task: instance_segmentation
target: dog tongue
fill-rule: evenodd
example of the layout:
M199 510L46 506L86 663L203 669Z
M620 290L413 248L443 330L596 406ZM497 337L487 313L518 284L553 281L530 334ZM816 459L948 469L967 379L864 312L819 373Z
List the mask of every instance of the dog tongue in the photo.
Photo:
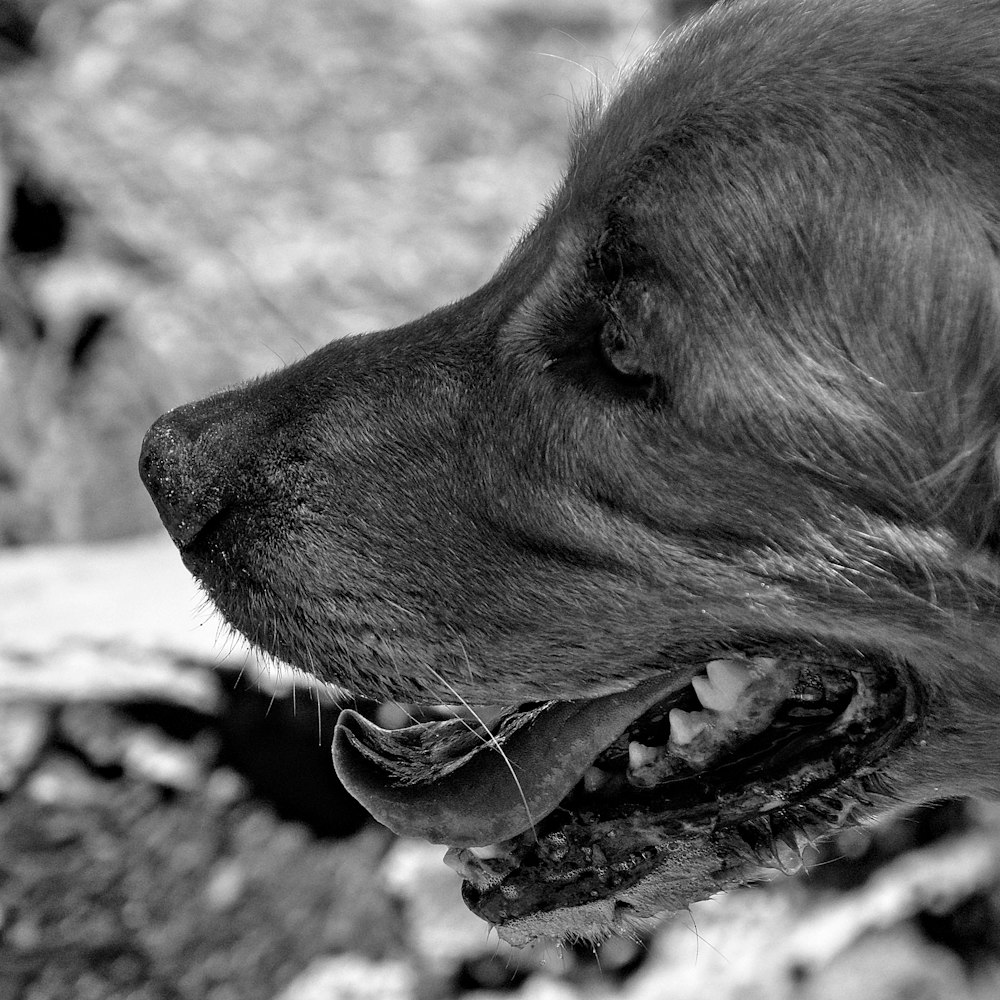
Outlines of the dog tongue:
M344 786L376 819L396 833L454 846L482 846L505 840L527 830L557 806L597 756L625 730L632 721L666 696L671 686L655 678L626 691L584 701L550 702L532 708L509 712L487 732L484 727L458 719L421 724L397 730L382 730L351 709L341 713L332 745L335 769Z

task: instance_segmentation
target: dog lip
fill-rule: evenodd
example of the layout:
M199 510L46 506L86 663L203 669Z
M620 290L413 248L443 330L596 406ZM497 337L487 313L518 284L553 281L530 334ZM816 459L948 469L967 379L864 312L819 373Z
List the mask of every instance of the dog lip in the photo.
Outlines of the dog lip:
M334 766L343 785L383 824L398 834L456 846L481 846L505 840L531 829L560 803L592 762L639 716L688 682L686 677L652 678L626 691L586 700L551 702L507 713L490 734L459 719L417 725L398 730L383 730L350 709L340 714L333 745Z

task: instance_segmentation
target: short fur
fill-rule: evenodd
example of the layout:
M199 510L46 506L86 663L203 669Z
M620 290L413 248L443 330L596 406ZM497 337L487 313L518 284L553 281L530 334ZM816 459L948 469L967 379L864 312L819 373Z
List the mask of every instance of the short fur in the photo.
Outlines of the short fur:
M879 768L888 786L905 799L1000 791L1000 653L997 612L1000 578L1000 3L990 0L753 0L720 5L641 64L621 90L581 114L564 184L491 281L468 297L401 328L333 343L278 373L167 415L149 432L143 474L186 561L226 618L259 647L312 673L370 696L421 702L509 703L597 696L683 665L779 642L826 650L885 651L904 662L923 692L920 726Z

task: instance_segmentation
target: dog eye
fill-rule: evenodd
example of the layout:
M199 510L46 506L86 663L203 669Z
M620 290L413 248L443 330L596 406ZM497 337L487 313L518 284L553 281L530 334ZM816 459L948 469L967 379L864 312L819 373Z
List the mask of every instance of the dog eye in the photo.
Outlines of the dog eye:
M635 334L619 317L611 316L602 326L599 337L599 350L602 361L618 384L651 400L657 392L658 380L655 372L651 366L644 339L641 334Z
M602 394L623 395L652 403L661 399L660 380L654 369L645 331L632 329L610 296L591 294L580 301L572 313L558 319L551 318L548 325L547 359L542 362L540 369Z
M616 321L612 319L603 325L599 340L601 356L606 363L617 375L631 380L646 375L628 332Z

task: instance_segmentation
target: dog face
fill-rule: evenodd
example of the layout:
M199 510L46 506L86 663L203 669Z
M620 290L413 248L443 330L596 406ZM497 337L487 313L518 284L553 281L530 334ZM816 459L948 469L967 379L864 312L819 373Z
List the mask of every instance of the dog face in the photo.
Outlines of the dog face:
M624 931L722 888L743 883L833 825L903 798L998 791L997 430L1000 425L1000 50L997 2L762 2L727 4L669 41L619 91L582 114L564 184L492 280L468 298L398 329L335 342L277 373L167 414L147 434L140 470L184 561L228 622L263 651L371 698L511 706L485 724L455 719L387 733L348 711L335 735L335 763L344 782L391 829L451 845L447 860L463 874L465 900L512 941Z

